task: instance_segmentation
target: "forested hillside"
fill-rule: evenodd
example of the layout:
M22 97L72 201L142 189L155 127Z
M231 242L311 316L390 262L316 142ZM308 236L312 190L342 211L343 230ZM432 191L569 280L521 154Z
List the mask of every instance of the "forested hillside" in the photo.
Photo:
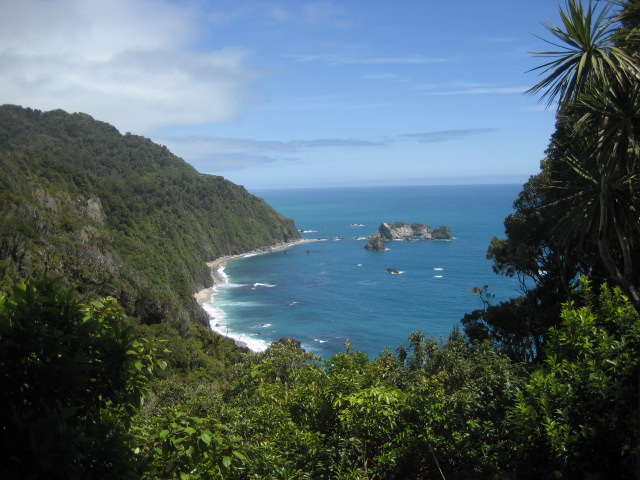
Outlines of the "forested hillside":
M505 220L506 238L493 240L487 252L496 273L522 278L523 296L495 305L488 286L475 287L484 307L462 318L463 332L454 329L447 339L427 338L422 332L409 333L407 345L371 358L345 344L345 351L325 361L301 349L294 339L283 339L258 355L226 350L220 339L198 326L192 292L210 278L203 262L216 256L296 237L295 226L242 189L216 177L202 176L161 147L80 114L44 113L8 106L0 108L1 213L0 268L4 293L0 300L0 478L193 479L483 480L640 478L640 73L639 62L640 0L613 2L609 6L566 0L561 26L548 26L552 51L540 52L542 79L530 91L557 106L557 127L538 173L527 182L515 203L515 212Z
M298 238L298 233L292 220L285 219L260 199L221 177L201 174L165 148L142 137L129 134L122 135L113 127L83 114L68 114L61 110L46 112L6 105L0 108L0 290L7 291L18 280L45 273L51 276L62 276L82 294L116 297L129 314L146 324L169 322L178 329L188 329L191 320L205 321L204 314L192 297L196 290L211 283L210 272L205 262L227 254L233 254Z

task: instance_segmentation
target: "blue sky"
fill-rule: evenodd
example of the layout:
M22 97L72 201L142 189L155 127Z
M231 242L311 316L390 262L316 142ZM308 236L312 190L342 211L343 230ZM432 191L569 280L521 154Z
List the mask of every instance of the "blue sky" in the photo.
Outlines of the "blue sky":
M550 0L258 1L0 0L0 102L45 110L61 108L70 112L83 111L126 132L143 135L170 148L201 172L223 176L250 189L451 183L521 183L537 172L554 125L554 112L523 92L537 81L537 73L524 73L541 62L529 53L546 49L546 44L532 34L546 35L542 22L558 23L558 2Z

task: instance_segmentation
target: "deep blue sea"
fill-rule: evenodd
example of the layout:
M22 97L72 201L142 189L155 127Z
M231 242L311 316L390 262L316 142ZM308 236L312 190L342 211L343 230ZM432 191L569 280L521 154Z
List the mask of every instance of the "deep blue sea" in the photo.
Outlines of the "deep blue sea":
M278 190L253 191L285 216L293 218L306 239L327 239L298 245L288 249L231 261L224 270L229 283L219 286L207 308L215 317L216 330L245 342L254 350L262 350L270 343L284 337L293 337L301 341L304 348L326 358L344 350L347 339L353 350L363 351L373 358L389 346L393 351L401 344L406 344L409 333L416 330L438 337L447 337L464 314L480 307L480 301L470 290L475 286L488 285L495 302L518 295L518 281L494 274L485 255L492 236L504 237L503 219L513 211L512 204L521 189L521 185L468 185L464 186L431 186ZM372 252L365 249L365 237L376 232L381 222L392 223L396 221L428 223L433 228L444 224L453 229L454 241L386 241L387 252ZM388 267L400 271L399 275L387 274Z

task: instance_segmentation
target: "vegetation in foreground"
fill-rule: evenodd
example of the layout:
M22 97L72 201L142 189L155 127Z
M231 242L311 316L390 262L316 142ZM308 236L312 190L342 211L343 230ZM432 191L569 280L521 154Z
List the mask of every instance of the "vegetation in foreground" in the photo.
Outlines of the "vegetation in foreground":
M580 305L572 302L564 306L559 326L551 329L546 347L547 362L536 366L519 365L495 350L491 341L470 342L458 331L441 343L416 332L410 335L408 345L370 360L364 353L346 351L324 362L301 349L295 341L276 342L264 353L244 356L225 376L207 380L196 370L185 374L170 363L172 354L161 339L140 337L127 325L125 314L112 298L82 306L71 292L52 279L26 283L0 304L1 447L6 457L0 466L1 478L99 478L288 479L299 478L378 479L569 478L632 478L638 451L638 355L640 351L640 323L636 310L620 289L603 285L597 290L585 279L580 289Z
M65 280L53 280L34 269L28 280L0 299L0 440L5 459L0 465L1 478L93 478L392 479L640 478L640 324L639 317L640 234L638 156L638 33L640 1L616 2L617 11L568 0L561 27L550 27L555 51L544 52L543 79L531 90L558 104L557 128L539 174L529 180L515 204L516 212L505 220L506 239L494 239L487 251L497 273L521 277L524 296L493 306L488 288L476 288L484 307L461 320L465 333L454 331L447 340L430 339L415 331L406 345L371 359L345 345L345 351L324 362L300 349L295 341L282 340L261 354L241 354L216 361L219 350L211 336L196 328L176 336L169 309L159 322L146 321L124 301L124 309L111 297L95 300L96 289L86 290L80 278L63 271ZM32 241L32 231L16 222L16 229L3 229L2 259L6 286L20 279L27 256L6 232L20 232L22 242ZM45 268L59 254L54 235L34 243ZM10 190L3 189L3 214L17 204ZM123 231L144 240L133 221ZM58 225L58 214L43 225Z

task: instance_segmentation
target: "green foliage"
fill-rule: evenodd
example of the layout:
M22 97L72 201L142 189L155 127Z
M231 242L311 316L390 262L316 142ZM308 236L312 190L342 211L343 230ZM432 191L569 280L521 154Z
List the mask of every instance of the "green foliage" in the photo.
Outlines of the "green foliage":
M233 254L298 238L299 234L292 220L283 218L263 201L221 177L201 174L166 149L142 137L119 134L115 128L83 114L68 114L60 110L43 112L6 105L0 108L0 214L0 291L9 291L14 281L47 272L64 277L87 297L112 296L118 299L128 314L147 324L166 322L187 335L192 320L206 324L206 315L192 297L196 290L211 283L210 272L205 262L227 254Z
M638 1L623 1L621 16L609 17L569 0L560 27L549 27L551 34L566 46L540 54L551 60L540 67L547 76L531 90L560 103L557 128L540 173L527 182L505 222L507 239L494 239L487 252L496 273L520 278L523 296L494 306L487 286L474 288L482 307L462 320L467 338L455 329L445 342L414 331L396 353L386 350L374 360L350 347L326 361L304 351L296 340L283 339L259 354L245 353L207 329L192 292L211 281L205 260L299 237L294 225L245 190L219 177L201 175L162 147L81 114L36 111L12 106L0 107L0 261L0 299L0 443L5 459L0 466L2 478L338 479L631 478L639 462L640 334L637 254L640 238L638 171ZM63 275L63 281L51 281L45 273ZM588 273L598 287L578 277ZM26 277L41 279L13 286Z
M601 8L590 3L586 8L577 0L568 0L566 8L560 11L563 27L547 26L554 39L551 43L561 50L538 53L551 60L540 67L547 76L530 90L548 98L549 102L558 99L558 128L552 145L549 168L549 185L558 190L554 206L560 214L556 228L561 230L567 245L580 244L595 253L609 280L622 287L633 303L640 309L640 282L638 253L640 234L639 156L640 108L640 67L634 54L637 50L637 39L629 43L630 37L615 34L619 30L628 30L630 21L637 18L630 14L633 1L623 3L622 16L609 16L609 7ZM615 40L623 40L618 46Z
M487 301L483 301L483 308L466 315L462 320L465 332L470 338L478 340L492 339L497 347L518 361L539 362L544 356L544 346L549 328L558 325L562 303L573 297L580 274L593 274L596 269L593 254L566 243L564 233L558 226L560 218L557 208L552 208L555 199L548 187L549 173L544 171L538 175L530 178L514 203L515 212L504 220L506 239L493 238L487 250L487 258L492 260L494 273L518 278L523 294L518 298L494 305Z
M162 478L178 478L182 480L195 479L226 479L229 471L238 468L247 460L242 451L241 437L232 434L227 426L216 422L212 416L205 418L189 415L184 411L177 409L162 410L162 414L151 417L145 425L136 432L139 440L143 443L136 452L147 460L148 464L143 478L155 479Z
M61 287L58 281L45 278L15 288L11 297L0 297L0 375L2 386L0 394L0 439L4 460L0 466L1 478L86 478L90 471L94 478L129 478L134 470L135 460L128 445L127 425L130 416L139 406L147 385L155 369L164 367L157 346L144 341L134 341L128 328L124 326L124 313L111 298L85 307L80 305L72 291Z
M513 440L520 452L513 458L522 479L546 477L571 478L590 475L594 478L629 478L633 476L638 448L638 386L640 343L640 323L637 312L618 288L611 290L605 284L597 297L588 282L584 282L582 293L586 306L567 305L562 314L562 324L551 332L548 348L548 357L543 368L536 370L516 396L516 404L510 414L514 436Z
M207 382L223 379L234 364L238 363L245 355L244 351L236 346L233 340L216 334L206 327L198 324L192 324L188 336L181 335L179 331L167 324L155 324L149 326L145 325L136 327L137 335L152 340L165 342L166 348L171 352L167 368L160 376L166 378L174 376L178 378L184 378L194 382L209 381Z
M586 7L578 0L567 0L565 9L559 9L563 26L547 25L547 29L555 38L546 42L560 50L537 52L536 56L549 59L547 63L535 68L548 75L528 91L533 94L542 92L542 98L546 98L549 106L557 99L561 109L578 100L582 92L588 88L605 90L610 86L607 77L611 74L621 77L632 73L637 68L632 57L613 43L616 27L608 18L610 11L609 7L599 9L590 2Z
M502 459L508 449L508 434L505 428L505 417L508 406L513 403L513 394L522 380L522 372L507 357L495 352L489 342L469 344L455 331L451 338L443 344L414 333L410 337L410 347L400 354L410 379L404 381L409 405L406 424L403 428L404 465L398 478L436 478L444 474L445 478L490 478L500 472Z
M227 478L381 478L431 478L442 470L448 478L485 478L489 474L497 472L501 453L507 449L504 424L507 407L513 404L513 393L521 381L521 372L505 357L494 352L488 344L470 345L457 333L444 345L415 331L410 337L410 345L395 355L386 350L375 362L360 352L339 353L324 363L301 350L295 342L284 341L273 345L264 353L250 356L239 366L229 386L221 388L220 395L208 397L209 412L214 411L221 422L242 436L247 462L236 471L227 472Z
M224 376L226 369L242 355L231 340L223 339L209 331L207 315L194 300L193 293L211 283L211 273L205 262L226 254L233 254L297 238L298 233L292 220L283 218L263 201L221 177L200 174L165 148L141 137L121 134L114 128L83 114L68 114L60 110L43 112L6 105L0 107L0 223L0 292L10 292L16 283L45 274L61 277L87 300L108 296L116 298L127 314L129 324L141 323L149 328L137 327L144 338L167 339L174 358L166 374L204 379Z
M528 180L514 205L516 211L505 219L506 239L493 239L486 255L493 261L495 273L520 277L524 294L521 299L473 313L465 319L467 334L490 337L498 344L512 349L514 354L529 342L527 357L536 361L544 359L548 328L557 326L562 303L575 298L578 277L586 274L595 281L619 285L640 310L640 245L639 144L640 122L638 44L637 2L610 2L622 8L615 13L611 5L567 0L565 8L560 10L561 26L546 25L552 39L547 42L555 49L535 54L548 61L537 68L545 77L528 91L558 105L556 129L538 175Z
M2 473L8 478L47 474L53 478L81 478L89 468L97 478L194 478L257 479L310 478L372 479L455 479L573 477L582 473L614 472L619 479L629 476L637 449L637 389L640 324L637 313L620 291L603 288L596 298L587 282L582 291L582 308L571 304L564 308L562 325L550 332L547 362L528 373L495 349L492 342L469 343L457 330L444 342L414 331L395 355L387 350L374 360L350 348L325 362L301 349L298 342L285 338L260 354L245 355L233 368L227 381L206 373L215 366L205 363L194 369L197 356L182 366L166 366L167 345L190 349L171 336L167 325L137 326L146 337L135 339L121 308L111 298L82 307L71 292L46 279L17 289L13 297L0 301L0 372L7 387L2 393L2 446L9 456Z
M546 336L549 327L547 323L556 323L558 319L550 314L555 312L546 312L547 322L536 321L536 317L530 306L531 296L522 296L496 305L488 305L484 308L464 315L461 320L465 333L475 341L491 340L496 350L505 354L515 362L535 363L540 361L544 348Z

